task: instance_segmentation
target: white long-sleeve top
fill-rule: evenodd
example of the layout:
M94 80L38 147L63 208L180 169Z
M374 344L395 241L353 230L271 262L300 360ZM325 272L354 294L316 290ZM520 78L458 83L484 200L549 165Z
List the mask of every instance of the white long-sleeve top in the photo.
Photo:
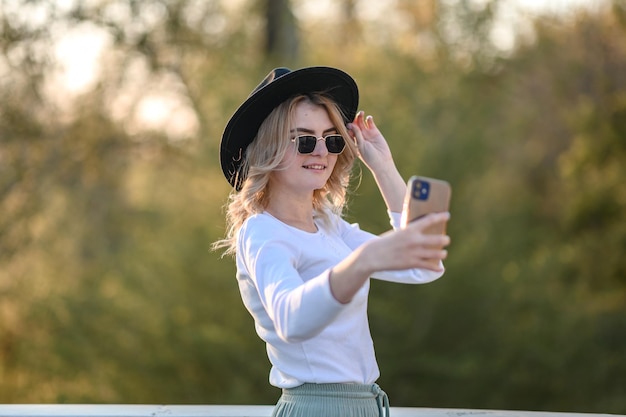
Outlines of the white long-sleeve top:
M331 294L329 279L329 270L345 258L360 245L377 236L362 230L355 224L350 224L337 216L333 217L333 228L328 228L316 221L318 231L314 233L306 232L283 223L268 213L262 213L247 218L238 234L236 262L238 282L244 304L253 317L257 333L266 344L268 357L272 365L269 378L272 385L281 388L291 388L306 383L351 383L370 384L375 382L380 374L376 360L367 317L367 302L370 285L368 280L348 304L341 304ZM403 283L428 283L444 274L420 269L376 273L372 278ZM399 225L400 217L399 213L390 213L391 223L395 229Z

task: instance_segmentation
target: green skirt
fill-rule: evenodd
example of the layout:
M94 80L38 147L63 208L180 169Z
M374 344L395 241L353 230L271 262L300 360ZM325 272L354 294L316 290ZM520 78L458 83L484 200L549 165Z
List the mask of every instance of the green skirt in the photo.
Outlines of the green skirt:
M387 396L377 384L368 385L354 384L316 384L306 383L300 386L289 389L283 389L283 393L276 405L272 417L382 417L389 416L389 402Z

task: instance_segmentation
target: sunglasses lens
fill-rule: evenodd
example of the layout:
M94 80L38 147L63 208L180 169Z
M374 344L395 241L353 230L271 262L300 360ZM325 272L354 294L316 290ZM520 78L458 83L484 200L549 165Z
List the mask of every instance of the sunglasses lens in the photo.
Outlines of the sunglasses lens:
M300 135L295 138L295 141L297 141L297 149L300 154L308 154L313 153L317 145L318 138L314 136L310 135ZM328 152L332 154L340 154L345 147L345 142L344 138L340 135L327 135L324 139Z
M325 139L327 149L329 153L338 154L342 152L345 146L345 142L344 138L340 135L328 135Z
M306 135L302 135L297 137L298 152L302 154L308 154L313 152L316 146L317 140L315 136Z

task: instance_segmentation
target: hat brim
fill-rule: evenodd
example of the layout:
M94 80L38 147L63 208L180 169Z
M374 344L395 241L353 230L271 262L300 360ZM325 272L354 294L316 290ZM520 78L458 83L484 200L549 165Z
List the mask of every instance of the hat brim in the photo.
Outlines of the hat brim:
M277 78L255 92L238 108L230 119L223 133L220 149L220 161L223 172L230 184L236 188L241 186L242 179L239 172L247 146L254 140L260 126L273 109L286 100L296 95L314 92L322 92L329 96L338 104L346 118L346 122L352 121L356 115L359 97L358 88L353 78L346 73L338 69L327 67L309 67L290 72Z

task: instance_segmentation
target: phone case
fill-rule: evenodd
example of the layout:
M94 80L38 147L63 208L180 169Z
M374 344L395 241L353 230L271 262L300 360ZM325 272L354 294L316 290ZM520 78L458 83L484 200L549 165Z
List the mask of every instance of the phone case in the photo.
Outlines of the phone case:
M449 210L449 206L451 195L451 187L449 183L443 180L425 177L414 176L409 179L402 214L401 226L404 227L410 222L430 213L445 212ZM445 234L447 226L443 223L432 226L424 230L425 233L432 234Z

